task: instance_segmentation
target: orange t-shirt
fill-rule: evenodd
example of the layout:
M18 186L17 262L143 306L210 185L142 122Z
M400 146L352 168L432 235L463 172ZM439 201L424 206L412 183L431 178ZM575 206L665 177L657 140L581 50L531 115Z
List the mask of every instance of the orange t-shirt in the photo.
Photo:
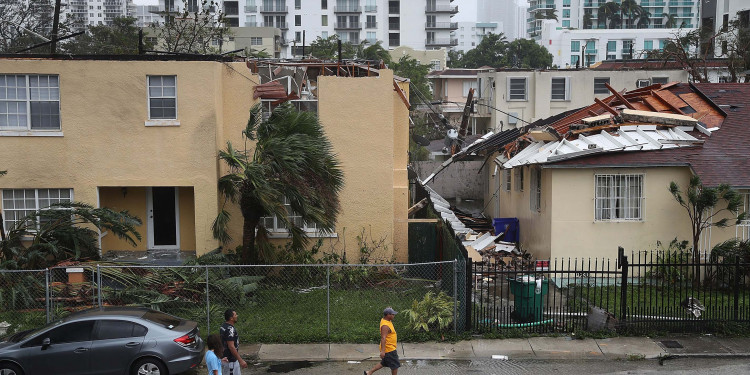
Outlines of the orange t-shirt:
M392 322L387 320L383 318L380 322L380 327L384 326L388 326L390 330L386 337L385 348L385 353L393 351L397 349L397 334Z

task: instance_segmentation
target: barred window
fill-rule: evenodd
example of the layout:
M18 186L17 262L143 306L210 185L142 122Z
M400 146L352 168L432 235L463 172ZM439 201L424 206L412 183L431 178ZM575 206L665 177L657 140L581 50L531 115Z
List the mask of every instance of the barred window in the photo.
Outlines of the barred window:
M541 205L541 182L542 184L541 168L537 167L531 168L530 191L530 211L540 211Z
M504 189L507 192L511 191L511 169L503 169L503 173Z
M314 223L307 223L302 220L302 217L293 211L288 199L284 196L283 203L287 211L289 219L297 226L308 232L317 232L318 230ZM261 220L265 228L267 228L269 232L276 233L285 233L289 231L288 227L284 223L283 221L274 216L263 216Z
M570 96L569 83L569 77L553 77L551 80L551 100L556 101L564 101L569 100Z
M594 94L609 94L609 89L605 85L610 83L610 77L595 77L594 80Z
M508 77L508 100L518 100L523 101L527 100L527 77L512 78Z
M515 168L514 169L515 190L518 191L523 191L523 177L524 179L523 172L523 167L519 166Z
M643 180L644 176L641 174L621 174L617 175L597 174L595 177L595 221L634 221L643 220Z
M28 215L33 213L38 210L46 208L53 204L72 201L73 193L73 189L2 189L2 199L4 226L7 231Z

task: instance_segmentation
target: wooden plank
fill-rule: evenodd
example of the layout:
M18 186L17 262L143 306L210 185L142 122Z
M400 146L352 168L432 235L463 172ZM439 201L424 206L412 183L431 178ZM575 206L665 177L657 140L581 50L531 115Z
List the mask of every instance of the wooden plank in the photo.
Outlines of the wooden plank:
M608 105L597 98L594 98L595 102L598 104L608 112L615 116L618 116L619 114L616 110L612 108Z
M648 105L655 111L662 112L660 111L665 111L669 109L670 108L656 98L650 96L648 97L644 97L644 102Z
M668 91L653 91L653 95L659 99L671 109L679 114L684 114L680 108L686 106L687 104L675 95Z
M396 91L401 99L404 103L407 108L407 109L411 109L411 106L408 99L405 94L398 85L396 81L394 79L393 81L394 91Z

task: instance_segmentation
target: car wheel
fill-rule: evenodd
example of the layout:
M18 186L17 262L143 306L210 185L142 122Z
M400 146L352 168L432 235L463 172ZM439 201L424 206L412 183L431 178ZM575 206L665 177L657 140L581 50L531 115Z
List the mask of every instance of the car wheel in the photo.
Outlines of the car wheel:
M14 364L10 363L2 363L4 364L0 364L0 375L22 375L24 374L20 367Z
M132 375L167 375L167 371L165 366L160 360L153 358L145 358L136 362L133 367Z

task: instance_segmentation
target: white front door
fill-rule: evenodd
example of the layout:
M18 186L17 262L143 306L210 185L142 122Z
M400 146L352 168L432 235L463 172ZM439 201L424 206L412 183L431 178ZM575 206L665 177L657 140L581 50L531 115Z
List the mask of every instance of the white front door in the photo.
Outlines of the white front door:
M179 250L180 246L179 240L180 236L179 231L179 212L178 187L149 187L147 190L147 226L148 248L155 250Z

